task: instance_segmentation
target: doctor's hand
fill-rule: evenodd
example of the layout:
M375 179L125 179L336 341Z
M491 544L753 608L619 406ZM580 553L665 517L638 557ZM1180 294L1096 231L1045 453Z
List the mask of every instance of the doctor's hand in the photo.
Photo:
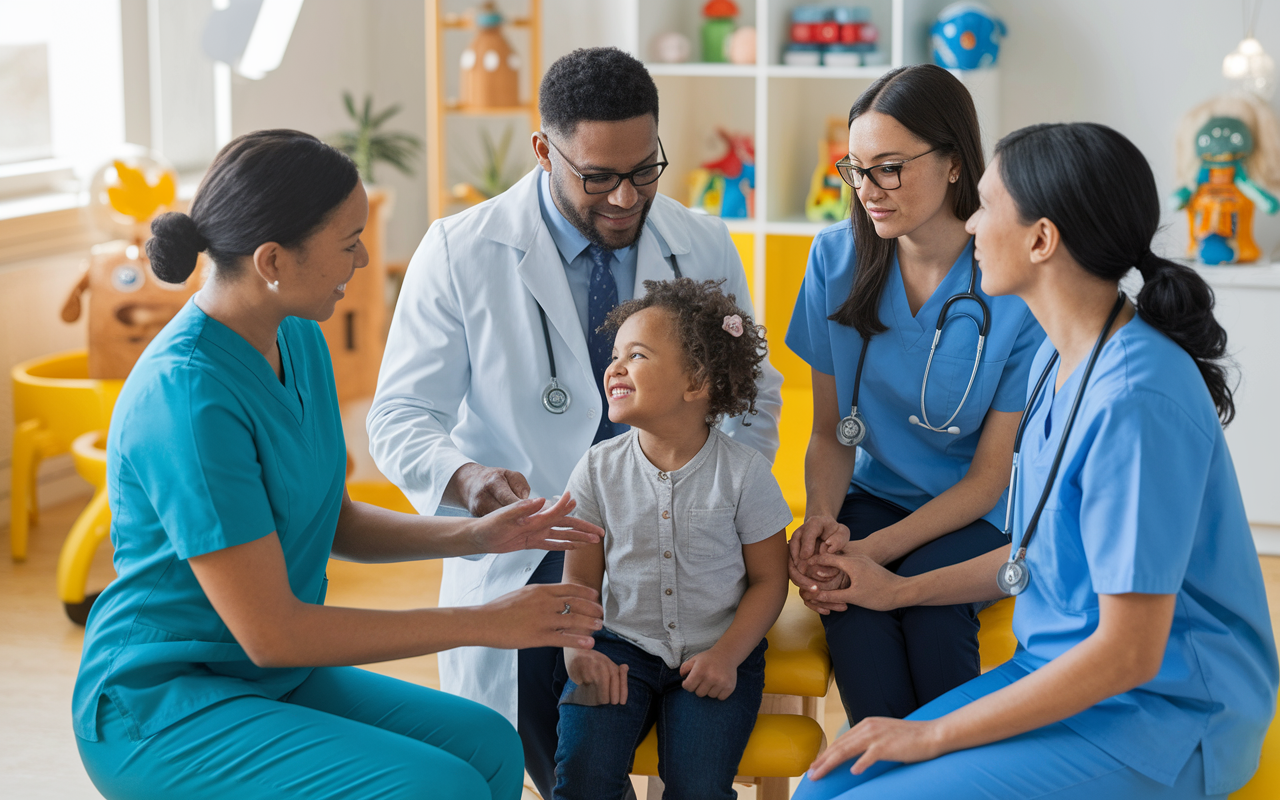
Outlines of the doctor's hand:
M699 697L711 697L718 700L724 700L731 696L736 687L737 671L739 664L722 654L714 647L692 656L681 664L679 671L685 678L681 686Z
M602 628L603 608L598 602L599 592L577 584L529 584L477 608L482 621L463 643L506 649L523 649L535 647L563 647L589 649L594 646L593 634Z
M578 686L580 695L589 695L592 702L583 702L580 696L578 703L585 705L626 704L628 685L627 676L629 668L627 664L616 664L604 654L595 651L572 648L565 648L564 653L567 674Z
M567 516L577 507L575 502L567 491L548 507L546 498L533 498L516 502L490 513L474 522L470 539L475 553L504 553L522 550L569 550L600 542L604 531L593 523Z
M808 518L792 535L788 543L791 560L805 574L820 580L831 579L836 573L828 568L817 567L811 561L818 552L839 552L850 540L849 529L829 515L819 514Z
M814 761L807 774L810 780L819 780L838 766L857 757L850 771L854 774L861 774L874 763L881 761L912 763L929 760L951 751L942 744L936 720L924 721L903 720L883 717L867 717L841 736Z
M801 597L808 603L829 604L848 604L879 611L888 611L902 607L903 603L899 601L899 592L903 587L904 579L884 567L868 556L860 554L851 555L820 553L812 559L818 565L837 569L848 581L845 588L828 589L815 582L799 583Z
M531 489L526 479L520 472L506 469L486 467L477 463L471 462L458 468L450 480L442 499L450 505L466 508L473 516L481 517L518 501L529 497Z

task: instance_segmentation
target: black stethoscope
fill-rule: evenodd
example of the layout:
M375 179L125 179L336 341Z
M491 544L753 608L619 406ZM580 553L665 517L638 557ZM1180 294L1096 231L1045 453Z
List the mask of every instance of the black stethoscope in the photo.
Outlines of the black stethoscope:
M542 404L547 411L553 414L563 414L571 406L572 398L567 388L559 384L547 318L544 310L535 297L535 302L538 306L544 338L550 369L550 380L542 393ZM673 252L670 257L672 270L676 279L683 277L676 256Z
M920 406L920 416L913 414L908 417L908 422L935 432L957 435L961 433L959 427L951 425L961 411L970 393L976 377L990 325L990 312L988 306L976 292L978 271L976 260L971 252L971 272L968 290L950 297L944 304L939 314L922 382ZM963 300L972 300L980 306L982 316L973 367L965 392L954 413L944 422L937 426L930 424L925 406L927 384L933 359L952 305ZM870 338L864 337L856 370L851 412L841 420L837 428L837 438L844 446L856 446L865 438L868 426L858 410L861 376ZM972 320L971 316L964 313L963 317Z
M1029 586L1031 576L1025 558L1028 545L1037 527L1040 516L1046 504L1059 468L1073 424L1088 382L1107 335L1124 305L1125 296L1120 294L1096 341L1069 412L1059 444L1040 498L1017 550L997 572L996 581L1001 591L1008 595L1018 595ZM1033 408L1060 356L1055 350L1030 395L1016 432L1004 534L1012 541L1011 523L1017 488L1021 442Z

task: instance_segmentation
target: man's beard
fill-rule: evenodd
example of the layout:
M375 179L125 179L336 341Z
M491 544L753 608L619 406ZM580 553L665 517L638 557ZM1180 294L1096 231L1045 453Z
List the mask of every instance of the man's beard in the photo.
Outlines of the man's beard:
M622 243L616 243L607 241L589 219L582 216L563 191L554 171L550 182L554 200L565 218L591 243L608 250L624 249L635 244L643 231L653 199L649 198L644 202L634 234L630 240Z

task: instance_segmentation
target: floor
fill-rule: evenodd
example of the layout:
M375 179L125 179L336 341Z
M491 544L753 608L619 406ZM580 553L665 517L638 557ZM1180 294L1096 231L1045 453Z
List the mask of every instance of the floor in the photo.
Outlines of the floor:
M70 701L83 639L83 629L69 622L56 595L54 578L60 545L89 495L44 510L39 526L32 528L29 559L19 565L0 555L0 775L4 775L4 797L19 800L85 800L100 798L80 765L70 724ZM437 561L392 565L360 565L331 561L327 604L369 608L404 609L435 604L441 572ZM435 687L439 685L436 656L426 656L370 666L373 671ZM95 559L88 590L101 590L113 576L109 545ZM828 701L824 724L832 738L843 720L837 697ZM738 787L740 800L754 800L754 788ZM636 779L639 798L647 796L643 778ZM7 549L7 531L0 530L0 538Z

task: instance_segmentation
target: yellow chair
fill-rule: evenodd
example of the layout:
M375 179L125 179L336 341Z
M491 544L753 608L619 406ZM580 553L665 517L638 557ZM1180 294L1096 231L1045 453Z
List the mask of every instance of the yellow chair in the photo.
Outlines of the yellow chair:
M736 781L756 785L758 800L784 800L790 796L789 779L803 774L826 745L825 735L820 724L822 699L827 693L832 676L829 653L819 615L805 607L793 585L780 617L767 634L769 645L766 654L764 701L739 767ZM656 776L658 761L656 725L636 749L632 774Z
M69 619L80 625L84 625L98 593L86 595L88 573L95 554L102 542L109 535L111 518L107 500L106 475L106 431L93 431L77 437L72 443L71 448L77 472L95 487L95 494L73 525L61 550L57 571L57 589Z
M123 383L119 380L97 380L88 378L88 357L86 351L71 351L31 360L19 364L12 369L15 426L12 455L10 536L12 557L16 561L26 560L29 526L38 523L38 502L36 486L36 471L41 460L67 452L76 437L86 432L106 428L117 396Z
M1017 642L1011 628L1015 600L1012 596L1001 600L980 612L979 619L981 626L978 636L981 667L983 673L1008 661L1015 653Z
M1274 800L1280 796L1280 716L1273 720L1263 745L1259 769L1248 783L1238 791L1230 795L1231 800Z

